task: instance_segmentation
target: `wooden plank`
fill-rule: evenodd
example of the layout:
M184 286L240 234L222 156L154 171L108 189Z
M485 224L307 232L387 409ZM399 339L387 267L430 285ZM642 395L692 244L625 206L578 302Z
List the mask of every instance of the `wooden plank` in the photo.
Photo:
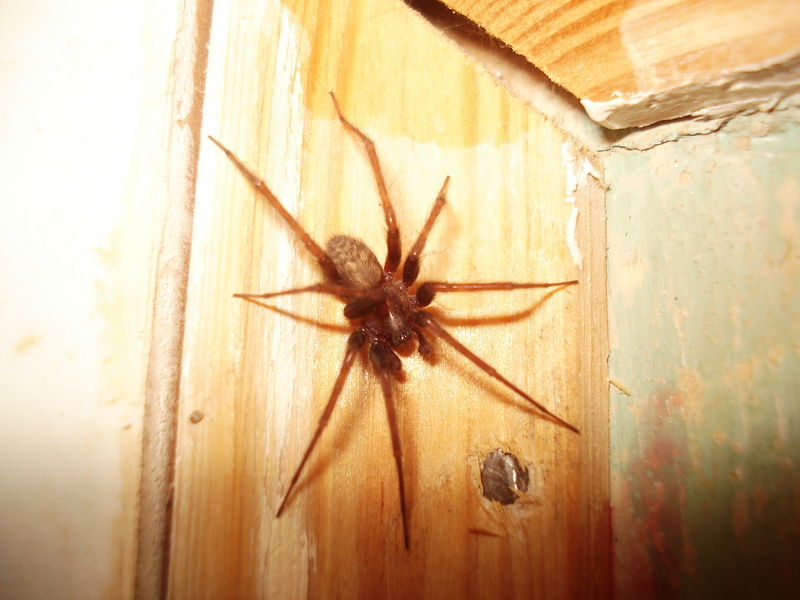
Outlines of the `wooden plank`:
M718 0L698 2L670 0L648 0L632 3L625 0L584 0L576 3L559 0L443 0L448 6L464 15L507 44L582 101L591 117L606 127L619 128L648 125L655 122L687 116L716 117L760 109L771 109L782 102L797 102L800 85L796 70L800 57L800 13L796 3L779 0Z
M4 3L0 6L0 594L4 598L133 598L137 564L143 409L150 369L169 388L168 375L155 369L155 355L171 367L175 384L179 373L183 307L171 303L185 289L193 191L188 174L197 157L187 156L182 142L194 132L180 124L172 109L183 92L192 97L195 85L181 85L185 71L176 68L169 50L181 28L186 2L106 1ZM182 110L192 105L185 94L180 98Z
M449 201L431 237L421 279L459 281L580 279L580 285L556 291L450 295L436 300L435 312L452 333L548 407L581 427L580 436L544 420L440 341L431 365L411 350L404 357L405 380L397 388L410 520L411 549L404 548L390 438L379 388L366 360L359 360L317 450L280 520L274 514L315 426L342 359L347 330L340 303L324 297L298 296L278 299L269 310L230 297L235 292L264 292L316 282L320 277L314 262L276 215L211 143L201 149L180 400L170 581L171 598L417 597L607 597L610 573L603 217L601 187L583 171L587 153L550 123L500 89L414 12L394 1L260 3L215 1L203 128L225 143L259 174L320 243L336 232L357 235L383 255L385 230L374 182L363 151L337 120L327 92L335 91L346 115L376 142L406 247L420 229L445 176L450 175ZM513 452L530 471L533 486L525 499L505 508L481 498L479 464L496 447ZM568 176L578 165L580 186L567 189ZM576 206L578 228L570 234L569 222Z

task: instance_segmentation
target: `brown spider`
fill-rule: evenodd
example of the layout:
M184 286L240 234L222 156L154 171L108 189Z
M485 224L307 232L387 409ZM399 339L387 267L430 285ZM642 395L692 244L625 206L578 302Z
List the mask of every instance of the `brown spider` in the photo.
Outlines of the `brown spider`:
M270 189L229 150L213 137L209 136L257 190L278 212L320 264L325 276L326 282L305 287L263 294L233 294L240 299L264 299L281 295L314 292L336 296L345 301L344 314L354 327L347 342L344 360L316 430L293 476L275 517L281 516L292 491L329 420L357 354L365 346L379 378L386 407L399 483L399 497L405 547L409 548L409 541L401 447L394 401L393 379L402 369L401 361L394 349L411 343L416 336L420 355L429 357L431 349L422 330L432 332L488 374L501 382L556 423L579 434L578 429L557 416L512 383L450 335L431 314L424 310L439 292L487 291L553 287L577 284L577 280L548 283L516 283L510 282L468 283L426 282L416 285L423 250L434 223L444 207L449 175L445 180L422 230L399 271L402 256L400 235L373 141L345 118L332 92L334 107L343 126L364 144L377 184L387 227L387 254L383 268L369 247L359 239L342 235L332 236L324 251L288 212Z

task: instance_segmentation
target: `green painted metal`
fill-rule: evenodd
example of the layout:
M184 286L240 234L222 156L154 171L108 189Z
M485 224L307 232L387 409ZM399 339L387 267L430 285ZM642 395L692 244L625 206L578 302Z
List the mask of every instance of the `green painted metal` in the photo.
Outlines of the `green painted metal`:
M615 596L621 598L800 598L800 123L787 113L738 117L716 133L684 137L641 151L614 150L605 155L606 178L611 184L607 197L610 346L609 375L630 391L631 396L611 387L611 465L615 552Z

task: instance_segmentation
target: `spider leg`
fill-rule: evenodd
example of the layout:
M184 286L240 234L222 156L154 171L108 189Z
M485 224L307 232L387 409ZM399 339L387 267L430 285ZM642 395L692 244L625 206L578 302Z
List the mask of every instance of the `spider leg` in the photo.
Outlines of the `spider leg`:
M571 285L579 283L577 279L567 281L548 283L526 283L504 282L470 283L426 282L420 285L416 294L417 300L420 306L426 306L431 303L436 293L443 292L498 291L537 288L542 288Z
M358 352L366 342L366 334L359 329L353 332L348 339L347 348L343 362L329 399L320 419L316 430L304 454L302 459L291 480L289 487L286 492L276 514L276 518L281 516L291 493L301 474L304 467L328 422Z
M409 550L409 535L407 519L404 479L402 463L402 453L393 393L392 376L393 372L400 369L399 359L390 349L380 343L374 343L370 346L369 353L370 357L378 372L385 402L391 435L393 451L398 474L400 508L403 528L405 548Z
M421 257L423 250L436 219L444 207L446 200L446 194L450 178L448 175L445 180L443 185L437 196L429 216L423 228L405 261L403 269L403 282L408 286L415 282L419 273Z
M401 259L401 244L399 231L396 221L395 213L391 202L375 148L374 142L344 117L334 93L330 92L333 103L339 119L344 126L363 143L375 177L385 217L387 228L387 257L385 262L384 269L389 275L393 275L397 270Z
M488 374L508 387L524 399L533 405L553 421L576 433L580 433L579 429L555 415L538 402L497 372L498 371L476 355L444 329L430 314L421 310L417 315L417 322L420 326L429 328L437 335L456 350Z
M313 255L319 263L327 278L333 281L339 281L339 275L333 262L327 254L311 237L286 209L265 183L246 167L242 161L228 149L213 137L209 135L209 139L223 151L230 160L251 184L269 203L278 213L300 239L304 245Z
M418 347L418 352L424 357L430 355L431 351L431 347L426 338L420 329L420 328L415 325L412 325L413 332L417 335L419 344Z
M255 294L241 293L233 294L233 297L247 299L264 299L284 295L288 295L312 292L333 295L340 297L363 297L367 298L376 296L375 290L371 289L356 288L334 284L322 283L299 288L296 288L275 292L260 294Z

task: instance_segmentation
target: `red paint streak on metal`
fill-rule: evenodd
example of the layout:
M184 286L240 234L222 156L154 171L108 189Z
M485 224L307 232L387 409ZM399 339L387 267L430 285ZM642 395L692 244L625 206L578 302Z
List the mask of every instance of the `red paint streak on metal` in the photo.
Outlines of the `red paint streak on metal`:
M693 554L686 531L686 493L684 481L688 461L685 425L680 394L665 391L655 396L646 404L637 423L640 445L631 448L632 453L638 452L638 457L629 461L620 486L619 506L615 512L615 536L626 564L618 564L617 587L621 597L652 598L671 598L680 596L686 580L694 571L691 559Z
M615 534L615 575L614 580L615 598L655 598L656 594L652 586L652 568L645 531L640 518L635 513L633 500L630 494L630 481L622 479L619 485L619 494L613 514L613 526Z
M742 544L746 544L745 536L747 532L750 522L750 517L748 505L748 499L745 493L741 490L737 490L734 494L733 498L732 519L732 527L735 534Z

